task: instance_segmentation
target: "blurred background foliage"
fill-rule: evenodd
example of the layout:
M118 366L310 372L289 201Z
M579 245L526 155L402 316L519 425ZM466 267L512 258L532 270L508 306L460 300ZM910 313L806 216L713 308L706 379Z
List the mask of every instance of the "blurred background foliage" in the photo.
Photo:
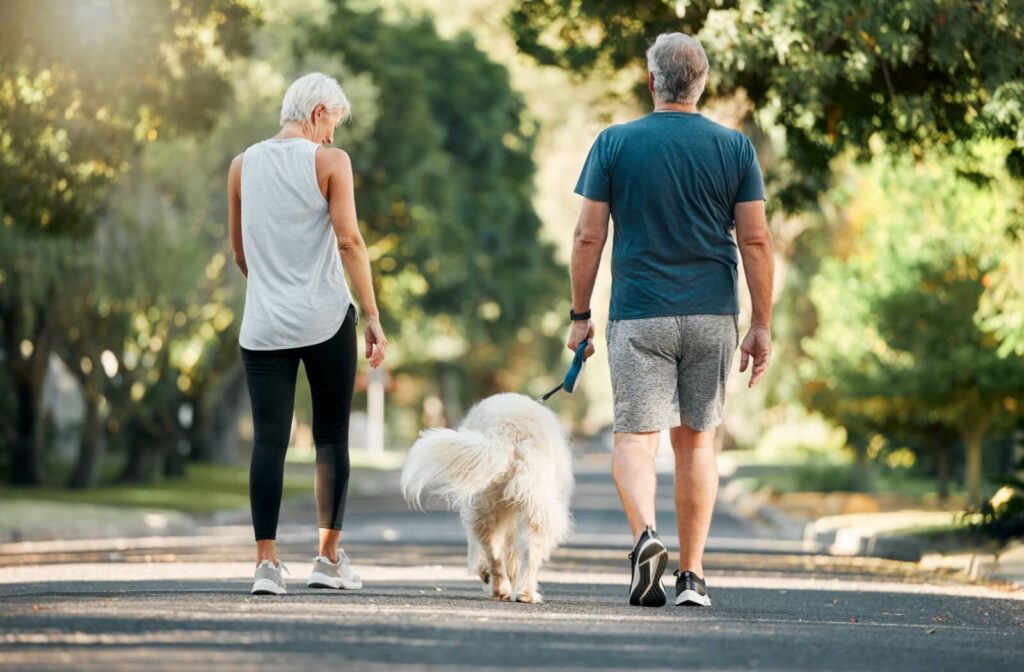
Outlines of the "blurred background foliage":
M395 347L389 366L389 446L402 449L422 426L454 423L475 399L503 389L537 394L553 384L563 364L568 252L578 203L570 191L590 142L601 126L638 116L649 108L643 53L657 33L679 29L700 37L712 62L705 114L752 135L767 175L778 268L774 366L765 385L744 394L735 375L722 442L791 468L778 487L867 491L899 487L978 504L1012 476L1019 456L1024 388L1024 0L936 0L634 0L411 0L82 0L11 0L0 7L0 463L9 483L89 486L102 482L147 482L184 473L190 461L232 461L244 457L247 402L236 337L245 285L228 256L224 178L231 157L276 131L280 96L294 77L318 69L338 77L353 103L353 117L336 139L353 157L359 215L369 245L386 328ZM611 417L606 368L599 353L581 394L554 404L580 435L599 435ZM51 412L55 370L74 382L82 407L71 427L59 427ZM594 302L599 328L606 313L608 277L603 275ZM309 405L301 383L296 422L309 424Z

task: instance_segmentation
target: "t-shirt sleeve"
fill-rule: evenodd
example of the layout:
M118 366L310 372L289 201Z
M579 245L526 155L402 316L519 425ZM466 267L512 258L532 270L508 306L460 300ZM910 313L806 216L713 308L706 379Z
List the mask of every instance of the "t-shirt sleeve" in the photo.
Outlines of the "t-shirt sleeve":
M609 202L611 194L609 163L607 155L607 146L606 135L602 132L593 144L584 165L574 190L575 193L592 200L597 201Z
M760 200L766 200L766 195L763 177L755 149L749 139L744 138L743 149L741 153L741 166L745 166L741 174L739 188L735 199L735 203Z

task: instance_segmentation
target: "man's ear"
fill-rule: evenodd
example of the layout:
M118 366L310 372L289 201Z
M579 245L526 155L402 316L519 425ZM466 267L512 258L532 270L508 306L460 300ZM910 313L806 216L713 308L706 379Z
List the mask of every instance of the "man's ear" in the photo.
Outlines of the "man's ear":
M648 77L648 85L649 91L653 94L655 90L655 79L654 74L649 72Z

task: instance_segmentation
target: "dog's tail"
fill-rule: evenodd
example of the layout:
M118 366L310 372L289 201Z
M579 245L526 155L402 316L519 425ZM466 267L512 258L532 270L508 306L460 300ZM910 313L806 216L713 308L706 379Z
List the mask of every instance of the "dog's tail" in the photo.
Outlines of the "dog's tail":
M506 442L494 440L481 433L471 430L431 429L423 432L410 450L404 466L401 478L401 487L403 495L409 504L422 509L421 499L424 493L435 494L445 498L453 508L460 508L472 497L483 490L507 469L512 458L513 447Z

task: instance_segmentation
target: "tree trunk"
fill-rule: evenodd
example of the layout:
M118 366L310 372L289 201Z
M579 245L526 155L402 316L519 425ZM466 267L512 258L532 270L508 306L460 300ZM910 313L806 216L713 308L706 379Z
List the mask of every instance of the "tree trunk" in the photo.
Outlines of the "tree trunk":
M228 377L221 396L221 402L216 405L207 420L210 425L211 461L230 464L239 454L239 439L238 430L239 420L246 408L249 401L242 368L238 366Z
M868 444L866 437L859 437L852 442L855 454L854 473L854 484L857 491L862 492L870 492L872 488L869 459L867 450Z
M96 483L98 472L98 467L102 454L100 423L98 405L98 394L83 388L85 412L79 453L68 484L69 488L84 488L93 487Z
M181 478L186 475L187 465L187 458L186 454L182 452L182 447L179 443L184 439L176 438L169 438L165 443L161 450L162 458L162 473L164 477L171 478Z
M21 356L21 334L26 333L24 327L26 306L15 306L13 311L5 311L8 371L11 377L16 397L16 437L12 453L10 478L13 485L35 486L41 482L40 461L43 440L42 423L43 389L49 366L49 359L55 337L52 314L45 312L35 330L27 332L34 348L28 359Z
M966 459L965 479L968 497L968 504L972 509L981 506L982 459L984 434L984 428L979 426L968 428L962 432L962 438L965 447Z
M208 411L204 403L203 394L189 399L188 402L191 406L192 412L191 426L182 429L189 444L188 460L196 462L209 462L213 460L214 447L211 437L211 430Z
M441 363L439 367L439 374L440 394L446 423L448 427L455 427L462 418L462 409L459 396L460 390L460 378L458 369L452 365Z
M15 391L17 408L16 437L12 453L10 478L12 485L29 486L38 485L41 481L39 459L42 441L41 421L42 413L42 385L24 378L15 382ZM10 357L19 357L20 353L11 353Z
M127 444L128 457L117 479L119 482L141 484L152 482L158 472L158 466L162 458L160 448L153 445L154 441L153 437L141 428L138 421L133 420L125 424L123 433Z
M948 502L949 495L950 473L950 447L948 441L940 439L935 445L936 457L938 494L939 500L943 505Z

